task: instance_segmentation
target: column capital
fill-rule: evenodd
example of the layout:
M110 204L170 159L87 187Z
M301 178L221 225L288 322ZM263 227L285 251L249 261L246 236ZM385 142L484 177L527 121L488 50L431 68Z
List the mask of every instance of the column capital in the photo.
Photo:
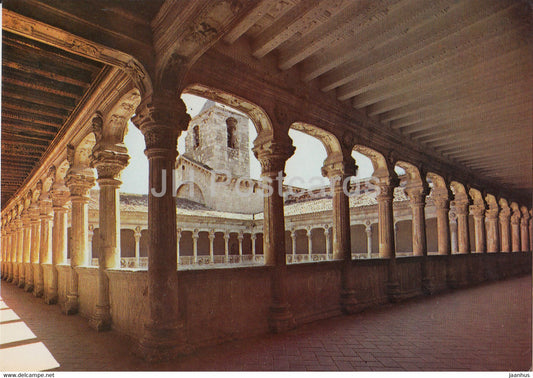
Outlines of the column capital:
M509 221L509 219L511 216L511 209L508 207L502 207L499 213L499 218L503 221Z
M251 235L251 240L253 241L257 239L257 234L253 233Z
M97 180L100 185L106 185L119 186L122 182L118 180L122 171L128 164L130 157L127 153L114 148L96 145L91 157L91 167L96 168L98 174L98 178Z
M262 170L262 175L275 176L280 172L284 171L286 161L294 154L295 148L290 141L290 137L288 141L280 142L272 140L269 140L263 143L255 145L252 149L256 158L259 160Z
M194 239L198 239L199 237L199 231L198 229L194 229L192 234L192 238Z
M350 176L355 176L358 168L356 164L354 159L350 156L344 157L340 156L334 157L336 156L329 157L329 155L321 169L322 175L330 179L334 177L339 177L344 178Z
M71 200L75 198L84 198L88 200L87 196L88 196L89 191L95 184L95 178L87 174L80 172L72 172L68 171L66 179L66 186L69 188Z
M420 206L425 205L425 199L429 192L429 187L427 183L420 185L407 185L404 189L405 194L406 194L410 201L411 206Z
M210 230L208 234L208 236L210 240L214 240L215 238L215 230Z
M330 227L327 225L325 225L324 228L324 232L326 236L329 236L331 232L331 227Z
M238 240L241 241L244 239L244 234L241 232L239 232L238 235Z
M182 131L186 130L191 119L187 111L186 105L177 95L159 92L150 94L143 99L137 109L136 114L132 119L132 121L145 137L146 149L147 154L151 150L155 149L166 150L175 154L177 143L177 139Z
M485 214L485 206L480 204L475 204L470 206L470 210L474 216L474 217L479 218L484 216Z

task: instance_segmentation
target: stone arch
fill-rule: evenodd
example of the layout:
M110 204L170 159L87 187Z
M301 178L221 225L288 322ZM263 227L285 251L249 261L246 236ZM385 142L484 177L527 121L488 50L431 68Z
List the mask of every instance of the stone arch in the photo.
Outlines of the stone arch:
M401 161L396 162L396 165L403 169L407 175L408 185L423 186L427 183L424 176L424 173L421 168L419 168L412 164L408 162L399 160Z
M394 171L394 164L391 164L391 161L386 158L385 155L378 151L366 146L362 145L354 145L353 150L368 157L371 161L374 169L373 176L377 178L384 178L395 177L396 175Z
M470 199L470 196L468 191L464 184L461 183L456 181L452 181L450 184L451 189L456 199Z
M247 100L228 92L197 83L187 86L182 93L191 94L226 105L246 114L252 121L258 135L266 134L272 136L273 134L273 129L271 119L263 109L257 105Z
M110 103L104 103L100 108L104 110L96 112L96 121L93 120L93 133L95 134L96 144L102 144L104 147L116 145L123 145L124 138L127 128L128 122L132 117L141 101L141 94L138 88L131 88L131 84L119 92L118 99L110 99ZM120 96L125 90L126 93Z
M196 183L189 181L179 186L176 192L176 197L184 199L205 205L205 198L201 189Z
M290 128L304 133L319 140L325 148L328 157L333 156L339 156L339 154L342 159L342 151L341 146L339 141L335 135L316 126L306 123L300 122L296 122L291 124Z

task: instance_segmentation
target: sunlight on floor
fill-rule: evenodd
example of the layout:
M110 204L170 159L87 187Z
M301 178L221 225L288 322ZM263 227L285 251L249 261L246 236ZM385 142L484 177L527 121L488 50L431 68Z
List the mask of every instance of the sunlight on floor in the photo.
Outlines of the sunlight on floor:
M37 339L37 337L18 315L6 305L4 301L0 299L0 371L41 371L56 368L60 366L45 345Z

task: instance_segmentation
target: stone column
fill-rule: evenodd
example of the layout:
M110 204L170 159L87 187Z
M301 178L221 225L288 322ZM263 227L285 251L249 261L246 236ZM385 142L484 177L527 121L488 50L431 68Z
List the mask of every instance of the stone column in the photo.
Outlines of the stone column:
M501 252L511 252L511 236L510 223L511 211L507 204L508 203L504 203L500 212L499 215L500 230Z
M392 184L380 184L379 186L380 192L376 198L378 203L378 218L379 240L379 254L380 258L395 258L394 218L393 215L393 202L395 185L391 183Z
M176 233L177 239L176 239L177 257L177 263L179 267L180 261L180 243L182 232L181 228L178 228Z
M41 230L40 239L39 262L38 271L39 269L38 279L35 283L35 287L34 294L39 297L44 296L45 288L43 264L52 264L52 239L53 205L48 193L43 191L41 195L39 203L40 211L40 232Z
M476 253L482 253L486 252L485 233L485 204L477 203L470 207L474 217L475 242Z
M16 236L17 238L15 221L12 219L9 226L9 242L8 259L9 263L8 274L8 282L13 282L14 278L14 273L15 267L14 267L16 259L16 249L17 243ZM32 288L33 290L33 285Z
M252 249L252 253L253 259L255 262L256 250L256 243L257 235L254 233L252 233L251 235Z
M436 194L434 200L437 216L438 255L450 255L451 253L450 239L449 220L449 210L450 198L446 192L442 194Z
M418 256L427 256L427 242L425 220L425 198L429 191L427 184L424 186L409 185L404 189L409 199L412 212L412 231L413 255Z
M513 210L511 218L511 223L512 245L512 252L517 252L521 251L521 247L520 226L520 221L521 215L520 211L518 207L512 207Z
M199 232L196 228L193 232L192 236L193 240L193 259L194 264L197 264L198 262L198 246Z
M109 144L105 135L99 135L99 130L105 129L109 126L104 124L102 116L98 114L93 118L93 127L97 140L92 152L91 166L97 170L98 176L97 181L100 187L99 196L99 236L98 273L97 277L98 285L98 292L95 311L89 322L90 326L98 331L110 330L112 321L110 308L109 279L106 273L107 269L120 269L120 196L119 189L121 184L120 175L123 169L128 165L129 157L126 147L121 144Z
M31 221L30 214L26 208L21 218L23 226L23 236L22 257L22 261L20 269L19 286L20 288L24 288L26 283L26 276L30 273L28 273L31 268L30 263L31 239Z
M92 176L92 171L82 170L78 172L73 167L73 162L69 161L71 168L67 174L66 180L66 184L70 192L70 198L72 206L71 213L71 252L70 263L71 267L70 274L70 279L67 291L67 299L63 306L63 312L68 315L77 314L79 305L78 296L78 275L75 268L88 265L88 216L89 190L94 186L95 180Z
M137 353L147 360L159 360L172 358L188 349L185 334L182 330L182 323L179 318L176 233L177 228L176 215L176 202L173 196L173 172L177 156L177 140L181 131L187 129L191 117L186 113L186 106L177 94L158 92L145 97L137 109L133 122L144 135L146 146L145 153L149 162L148 230L149 234L148 293L148 310L144 331Z
M209 245L210 263L213 264L214 262L214 248L215 232L214 230L210 230L208 235L210 244Z
M21 271L23 268L22 260L23 258L23 224L20 216L17 216L15 222L17 238L16 251L16 257L15 255L16 260L14 280L15 285L19 286L20 282Z
M269 327L272 332L281 332L294 327L294 321L287 298L286 277L286 258L285 237L284 204L282 188L285 164L295 151L289 138L284 142L269 140L262 143L257 143L261 136L257 137L253 150L255 155L261 164L262 170L261 176L265 187L264 204L264 264L272 267L271 286L271 302L269 310Z
M343 312L348 313L355 313L358 309L358 302L356 297L355 284L355 280L352 263L349 197L344 190L344 183L349 181L351 176L355 176L357 169L355 162L351 156L351 151L344 151L340 156L330 155L326 160L322 169L322 175L330 180L332 196L333 228L333 260L343 260L341 279L341 292L340 301Z
M94 259L93 251L93 247L94 229L94 225L90 224L89 223L88 234L88 264L89 266L93 266L93 257Z
M240 262L242 262L243 250L243 239L244 237L242 233L240 232L239 231L238 238L239 246L239 250Z
M313 253L312 242L311 228L309 227L306 228L306 233L308 244L308 257L309 261L311 261L311 257Z
M297 239L296 230L291 230L290 234L291 238L292 246L292 261L295 262L296 260L296 241Z
M140 226L136 226L134 230L135 250L136 267L139 268L141 264L140 263L140 240L142 235Z
M468 219L469 211L469 203L468 199L458 199L455 201L455 211L457 218L457 230L458 252L462 254L470 253L469 223Z
M2 223L1 224L2 226L0 230L1 234L1 246L0 244L1 250L1 278L4 279L6 271L6 253L5 255L7 241L6 234L6 223L4 219L2 219Z
M41 237L40 228L40 212L39 208L37 204L33 204L30 208L31 237L30 256L30 268L26 278L25 291L29 292L33 292L36 287L38 276L37 267L39 262L40 244L40 235Z
M498 220L499 210L496 204L495 208L492 204L486 212L486 232L487 248L487 252L495 253L500 251L499 224Z
M522 209L521 228L521 250L522 252L526 252L530 251L529 239L529 218L530 216L527 208L522 206L521 211Z
M329 226L325 226L324 229L324 234L326 242L326 259L329 260L330 260L331 254L331 243L330 239L331 229Z
M229 242L230 236L229 232L226 231L224 234L225 246L225 263L228 263L229 261Z
M7 226L8 242L6 254L7 258L7 274L6 281L8 282L12 282L13 280L13 263L12 259L13 255L13 238L14 234L13 229L13 224L10 219L10 221Z
M371 223L367 223L365 229L367 240L367 257L369 260L372 256L372 232Z
M458 253L458 239L457 241L458 234L457 236L458 231L457 218L456 213L450 211L449 215L450 223L450 230L451 250L451 254L455 254Z
M58 300L58 266L63 265L67 263L67 247L68 243L67 232L67 204L70 194L64 183L60 183L56 182L52 188L51 195L52 195L54 219L53 219L52 242L52 263L54 267L52 279L48 293L45 297L45 302L48 304L55 304Z

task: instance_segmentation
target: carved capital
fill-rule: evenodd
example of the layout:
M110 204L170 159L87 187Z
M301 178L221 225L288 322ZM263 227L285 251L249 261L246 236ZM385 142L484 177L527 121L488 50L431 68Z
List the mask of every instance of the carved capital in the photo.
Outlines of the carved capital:
M95 178L90 176L81 174L68 173L66 179L66 185L69 189L71 197L86 197L90 189L95 185Z
M67 187L63 185L59 186L59 185L51 189L51 195L53 206L56 209L64 208L68 202L69 201L70 193Z
M132 120L134 124L138 127L145 137L146 149L165 149L175 151L177 144L177 138L182 131L186 130L191 119L186 110L186 106L179 97L172 95L154 95L152 94L143 100L137 109L137 113Z
M130 158L128 154L123 152L110 149L101 149L96 146L92 155L91 166L97 170L99 180L118 180L122 171L128 164Z
M264 143L256 146L253 149L254 154L261 164L262 171L262 175L268 175L266 176L276 175L280 172L284 171L286 161L293 155L295 148L291 143L281 143L273 141L268 141Z
M330 162L326 161L323 166L321 170L322 175L328 178L339 177L344 178L350 176L355 176L357 169L357 167L354 160L352 158L351 161L342 160L334 161Z
M475 217L480 218L478 217L483 217L485 214L485 206L479 204L475 204L470 207L470 210L474 216Z
M502 208L499 213L499 217L501 221L506 222L508 222L511 215L511 209L508 207L502 207Z
M469 211L469 204L470 206L468 199L456 199L454 202L455 212L459 215L468 215Z
M421 206L425 205L425 199L429 192L429 188L426 183L426 185L409 185L405 187L404 191L410 201L411 206Z

